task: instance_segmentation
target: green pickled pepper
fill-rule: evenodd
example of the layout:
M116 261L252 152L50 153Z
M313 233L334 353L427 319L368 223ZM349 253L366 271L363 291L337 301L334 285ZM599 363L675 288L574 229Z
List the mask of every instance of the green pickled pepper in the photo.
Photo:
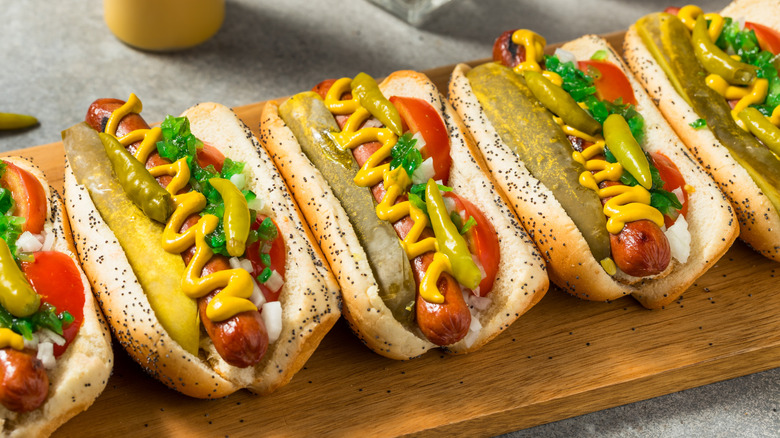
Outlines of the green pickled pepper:
M100 132L99 136L108 157L111 162L115 175L125 192L142 211L149 217L164 224L172 213L174 208L170 194L159 184L142 163L129 153L126 149L114 136Z
M630 173L640 184L644 188L650 190L652 186L652 177L648 160L642 149L633 136L629 126L625 119L620 114L612 114L604 121L604 137L606 145L624 169Z
M370 75L361 72L351 82L352 93L357 97L361 105L395 134L400 137L403 133L403 127L401 117L394 105L383 95L376 82Z
M601 124L583 109L578 104L571 95L562 88L546 78L540 73L532 71L526 71L524 75L527 87L540 102L547 108L558 116L568 125L589 135L594 135L600 132L602 128Z
M724 78L729 84L736 85L749 85L756 76L756 68L751 65L743 63L732 58L715 44L711 39L709 35L707 22L703 14L698 16L691 37L694 53L696 57L704 68L710 73L716 74Z
M429 179L426 185L425 194L427 210L438 246L438 250L448 257L451 266L454 278L461 284L472 290L476 289L482 279L480 270L473 260L466 241L452 221L447 211L438 186L433 179Z
M0 239L0 304L13 315L17 317L24 317L29 316L36 312L40 306L40 297L31 286L15 261L5 240Z
M226 241L226 248L230 256L238 257L244 254L250 229L250 214L247 201L243 194L231 181L221 178L212 178L208 181L220 195L224 202L224 210L223 223Z

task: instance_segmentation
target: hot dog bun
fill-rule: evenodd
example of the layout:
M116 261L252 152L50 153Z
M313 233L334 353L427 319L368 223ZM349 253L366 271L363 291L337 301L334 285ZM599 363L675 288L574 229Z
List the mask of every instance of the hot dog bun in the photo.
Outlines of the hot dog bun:
M593 256L582 234L547 187L531 175L524 165L502 140L484 113L465 75L470 68L462 63L456 67L451 78L449 93L450 101L468 128L498 184L502 188L524 224L547 259L551 278L559 287L580 298L597 301L611 301L631 294L646 308L660 308L677 299L690 285L725 253L736 236L736 228L730 206L709 177L700 169L683 148L676 136L633 77L626 74L638 103L637 110L644 117L646 129L644 147L647 151L663 153L675 163L688 184L696 188L689 196L690 205L686 218L691 235L690 256L682 265L674 260L667 276L640 280L609 276ZM607 42L595 36L586 36L564 45L563 49L572 52L577 59L589 59L597 50L607 50L609 61L627 71L617 55Z
M42 172L30 162L21 157L2 157L2 160L13 164L33 174L41 183L46 193L48 201L44 230L46 234L52 234L54 238L51 250L61 252L68 255L79 269L84 290L85 300L83 311L84 319L77 335L64 353L58 358L56 368L48 370L49 386L49 393L43 405L34 411L23 413L17 413L0 406L0 435L14 437L48 436L61 425L90 406L105 388L113 366L113 354L108 327L93 297L87 277L82 273L73 245L67 217L63 216L63 203L58 193L51 188Z
M627 63L691 153L709 173L732 204L739 223L741 239L764 256L780 262L780 214L746 171L732 156L723 144L718 140L710 129L696 129L689 125L701 117L696 112L677 91L638 35L636 25L632 25L626 34L623 47L625 59ZM730 4L722 11L722 15L736 18L743 17L747 20L780 30L780 16L777 1L757 0L739 0Z
M153 376L168 386L187 395L200 398L222 397L243 387L260 394L271 392L289 381L302 366L340 315L340 304L336 283L318 251L312 248L310 235L284 183L267 154L256 152L256 140L249 130L229 108L213 103L202 103L185 111L194 135L232 159L244 161L248 187L266 202L261 212L272 218L284 236L287 254L285 282L280 297L283 319L281 336L269 346L261 362L251 367L239 368L228 365L215 351L212 342L202 332L199 354L194 356L178 345L162 327L115 236L120 230L111 230L100 216L85 187L77 183L67 162L65 178L65 199L80 257L98 296L115 335L127 352Z
M436 347L423 336L417 327L397 321L379 296L377 282L342 205L337 200L320 172L303 153L294 135L280 118L277 103L269 102L263 109L261 127L261 142L276 162L297 200L342 287L345 317L358 337L375 352L393 359L410 359ZM430 103L444 119L450 136L452 163L449 184L456 193L473 203L488 217L499 236L501 260L495 284L489 295L492 303L483 311L472 308L472 321L477 318L482 329L454 344L446 346L445 350L452 353L465 353L476 350L498 334L542 298L549 285L543 261L514 214L484 172L463 130L463 126L448 104L425 75L410 71L400 71L390 75L379 86L385 96L404 96L420 98Z

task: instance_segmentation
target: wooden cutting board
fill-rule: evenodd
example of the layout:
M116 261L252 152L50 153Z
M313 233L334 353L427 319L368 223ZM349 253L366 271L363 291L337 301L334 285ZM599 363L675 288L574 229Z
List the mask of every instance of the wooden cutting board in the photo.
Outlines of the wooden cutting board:
M496 435L780 366L780 294L776 285L780 267L737 242L718 264L696 282L679 300L663 310L647 311L630 297L611 303L584 302L553 287L540 303L480 351L457 357L435 351L410 361L393 361L372 353L357 340L342 319L334 328L291 383L269 396L259 397L243 390L224 399L208 401L188 398L169 389L147 375L115 344L115 367L106 389L91 408L62 426L54 436L195 436L297 436ZM58 191L62 187L64 153L60 142L12 152L35 159ZM235 109L239 116L257 133L261 102ZM427 72L444 91L452 65ZM623 34L608 36L619 49Z

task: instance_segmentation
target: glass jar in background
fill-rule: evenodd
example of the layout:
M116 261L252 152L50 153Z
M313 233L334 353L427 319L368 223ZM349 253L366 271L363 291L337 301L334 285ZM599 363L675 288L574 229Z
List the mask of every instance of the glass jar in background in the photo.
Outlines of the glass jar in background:
M104 18L108 27L118 39L135 48L153 51L169 51L188 48L201 44L213 36L220 28L224 19L224 0L104 0Z
M432 13L453 0L368 0L379 6L414 26L419 26L425 22L432 14Z

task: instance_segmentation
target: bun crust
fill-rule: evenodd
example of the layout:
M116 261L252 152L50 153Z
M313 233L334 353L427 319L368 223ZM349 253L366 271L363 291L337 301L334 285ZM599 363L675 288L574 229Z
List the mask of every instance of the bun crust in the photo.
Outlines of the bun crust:
M303 153L295 137L279 116L277 103L269 102L263 109L261 128L261 141L269 151L297 199L342 288L345 316L355 334L370 348L380 354L393 359L410 359L436 347L423 336L415 325L404 325L396 320L380 298L377 283L344 209L333 194L324 178ZM395 72L379 85L384 94L415 97L428 101L442 115L450 135L453 161L449 184L459 195L475 204L491 221L499 236L501 260L489 307L482 312L472 307L472 318L476 318L483 328L477 333L444 349L450 353L465 353L476 350L502 331L543 296L548 286L544 263L511 210L482 170L463 131L462 125L453 111L426 76L412 71Z
M151 375L169 387L190 396L201 398L215 398L224 396L244 387L258 393L269 393L288 382L303 365L340 314L337 286L317 252L310 251L309 234L284 184L267 156L255 152L256 140L250 131L229 108L213 103L204 103L185 111L194 135L232 159L245 162L244 172L247 177L247 186L266 202L263 212L274 220L284 236L288 255L285 268L285 282L280 295L283 319L281 336L268 349L262 361L255 366L242 369L230 366L218 355L205 333L201 333L201 348L197 357L187 352L163 330L113 232L100 217L85 187L78 184L67 162L65 177L65 199L80 257L115 335L127 352Z
M15 413L0 406L0 428L2 436L19 437L47 436L71 418L87 409L105 388L113 366L113 354L108 327L94 299L87 278L81 270L72 240L67 217L63 216L63 205L59 194L51 188L42 172L30 162L20 157L3 157L2 160L9 162L31 173L42 183L48 199L47 218L44 227L46 233L53 233L54 239L52 250L67 254L74 262L79 270L85 294L85 302L83 310L84 319L77 335L63 355L58 358L56 368L47 371L50 385L47 399L40 408L28 413Z
M641 40L633 24L627 32L624 43L624 56L628 65L645 88L667 120L693 155L717 183L732 205L739 223L741 239L764 256L776 261L780 260L780 214L758 187L745 169L737 163L726 148L709 129L695 129L689 125L700 118L694 110L676 90ZM777 13L780 2L761 0L743 0L733 2L722 11L723 16L743 17L747 20L780 29L780 17Z
M617 55L607 42L597 36L586 36L566 44L562 48L573 53L579 59L588 59L596 50L607 50L609 61L618 66L626 73L638 103L637 108L645 120L646 131L644 148L650 152L660 152L673 160L689 185L695 187L695 192L689 194L689 209L686 218L692 238L690 256L684 264L676 263L664 277L641 279L633 284L627 284L626 279L610 277L595 259L581 233L553 196L551 191L531 175L520 160L503 142L484 113L465 75L470 68L463 64L457 66L451 79L449 94L451 101L473 136L499 186L504 190L523 222L549 262L550 276L557 285L574 295L584 299L599 301L609 301L631 294L646 308L660 308L674 301L701 275L725 253L737 235L731 208L710 178L700 169L683 148L679 140L633 77L629 74Z

